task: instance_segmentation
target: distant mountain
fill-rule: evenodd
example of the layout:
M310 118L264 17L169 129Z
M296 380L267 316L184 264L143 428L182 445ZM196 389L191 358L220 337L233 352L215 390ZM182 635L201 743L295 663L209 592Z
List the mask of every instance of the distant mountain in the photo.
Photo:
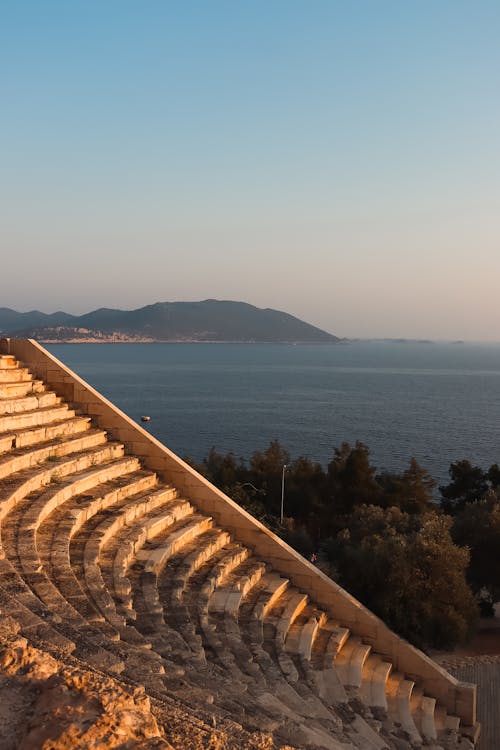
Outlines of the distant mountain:
M51 327L63 325L73 325L77 317L60 311L50 314L46 314L36 310L20 313L8 308L0 308L0 333L4 334L8 333L13 334L14 332L41 327Z
M19 313L7 308L0 308L0 335L35 338L42 341L156 341L235 342L290 342L303 343L336 342L338 338L287 313L267 308L263 309L241 302L209 299L201 302L166 302L153 304L136 310L128 311L102 308L80 316L59 312L48 315L37 311Z

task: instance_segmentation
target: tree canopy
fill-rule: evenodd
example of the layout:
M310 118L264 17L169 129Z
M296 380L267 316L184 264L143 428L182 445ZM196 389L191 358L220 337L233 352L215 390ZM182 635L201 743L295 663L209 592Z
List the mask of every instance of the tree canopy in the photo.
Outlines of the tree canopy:
M352 445L346 441L336 448L326 469L304 455L293 459L278 440L274 440L263 450L256 450L248 461L229 453L220 455L214 448L197 469L276 533L307 557L319 551L319 565L396 631L418 646L448 647L465 639L477 614L476 600L491 603L500 597L500 468L496 463L485 471L464 459L451 464L449 485L440 487L441 505L433 496L436 484L427 471L413 457L403 472L379 470L372 464L368 447L359 441ZM279 521L283 476L285 480L284 522Z
M470 553L470 563L467 573L468 581L481 602L486 605L491 605L500 599L500 492L491 490L478 502L466 504L460 512L455 516L452 530L453 538L456 543L469 549Z
M442 498L441 504L446 513L453 514L463 509L467 503L477 502L481 500L491 486L489 479L489 473L496 482L498 468L496 464L491 467L490 472L486 472L477 466L473 466L468 460L464 459L451 464L449 468L450 484L439 487Z
M325 553L338 571L338 582L384 620L390 627L418 646L448 647L465 639L477 614L477 609L473 595L467 584L465 575L469 559L469 551L454 544L450 535L451 519L438 513L408 514L397 508L383 508L375 506L360 506L348 517L346 527L324 546Z

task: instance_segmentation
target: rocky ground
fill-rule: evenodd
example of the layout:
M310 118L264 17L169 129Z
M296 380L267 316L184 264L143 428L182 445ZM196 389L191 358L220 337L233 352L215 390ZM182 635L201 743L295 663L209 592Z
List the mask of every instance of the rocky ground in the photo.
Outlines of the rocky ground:
M48 653L30 645L26 638L20 636L17 623L8 615L0 615L0 750L100 750L112 750L116 748L123 750L173 750L173 748L223 750L246 747L250 750L278 750L270 738L259 734L251 735L236 725L215 728L202 719L194 717L179 707L150 699L142 688L128 688L115 679L67 659L60 661ZM294 750L282 746L280 750Z

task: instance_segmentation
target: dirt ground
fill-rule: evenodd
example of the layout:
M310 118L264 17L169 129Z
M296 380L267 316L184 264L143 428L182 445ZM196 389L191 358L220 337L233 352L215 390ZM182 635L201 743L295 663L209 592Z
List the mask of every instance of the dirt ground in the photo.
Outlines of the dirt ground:
M475 634L469 643L454 652L457 654L469 656L488 655L500 655L500 617L498 614L493 618L482 618Z

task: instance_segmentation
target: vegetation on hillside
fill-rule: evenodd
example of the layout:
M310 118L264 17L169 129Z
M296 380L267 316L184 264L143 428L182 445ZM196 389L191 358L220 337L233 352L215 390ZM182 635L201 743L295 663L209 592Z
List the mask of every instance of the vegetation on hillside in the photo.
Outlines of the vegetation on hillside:
M440 500L435 497L436 483L413 457L402 473L379 471L371 464L368 446L359 441L354 445L346 443L335 449L326 470L319 464L305 457L292 458L276 439L265 450L257 450L248 461L212 450L197 469L306 557L316 554L318 566L383 619L390 627L419 647L450 648L466 640L473 630L479 612L491 615L493 602L500 598L500 468L495 464L485 471L465 460L450 464L448 484L439 488ZM284 484L284 519L280 520L283 480Z
M0 308L0 333L11 336L30 337L45 341L87 341L93 339L100 341L128 340L137 341L281 342L332 343L340 340L335 336L282 311L259 308L244 302L210 299L198 302L167 302L157 303L134 310L120 310L103 308L78 316L60 312L49 315L37 311L18 313L7 308Z

